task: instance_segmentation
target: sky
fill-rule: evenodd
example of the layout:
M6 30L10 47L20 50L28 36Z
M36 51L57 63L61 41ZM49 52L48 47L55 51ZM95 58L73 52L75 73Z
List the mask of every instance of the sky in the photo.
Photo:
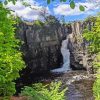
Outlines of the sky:
M47 4L46 0L25 0L23 1L31 5L31 8L29 7L25 7L22 3L21 1L23 0L18 0L14 6L11 2L9 3L8 3L7 7L8 7L13 10L15 11L14 14L15 15L16 15L22 18L23 19L30 21L36 20L38 19L42 20L41 14L40 13L45 10L46 14L49 14L54 16L58 18L58 19L62 19L64 16L65 21L67 22L74 21L83 20L89 16L95 16L100 10L100 0L74 0L75 2L75 9L71 9L69 5L69 2L68 2L63 3L59 2L61 0L54 0L56 1L49 3L51 4ZM85 11L83 12L79 10L79 6L81 5L85 6ZM34 9L31 9L32 7Z

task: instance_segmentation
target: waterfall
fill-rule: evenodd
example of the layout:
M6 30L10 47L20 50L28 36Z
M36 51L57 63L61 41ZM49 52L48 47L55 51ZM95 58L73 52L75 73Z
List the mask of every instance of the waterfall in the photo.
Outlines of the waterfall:
M61 53L63 57L63 64L61 68L56 68L58 69L51 70L51 72L60 72L58 73L62 72L64 73L65 72L66 72L70 70L70 53L68 47L67 49L68 43L68 37L67 39L62 41L61 52Z

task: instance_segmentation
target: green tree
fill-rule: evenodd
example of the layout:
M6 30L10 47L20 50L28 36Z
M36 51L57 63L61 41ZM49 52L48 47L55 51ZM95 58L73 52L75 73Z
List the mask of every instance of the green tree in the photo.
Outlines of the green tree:
M84 32L84 37L88 42L89 40L89 52L93 53L97 53L100 52L100 16L98 16L98 18L97 16L95 20L94 17L92 20L92 18L87 21L92 21L90 22L94 21L94 25L91 30L90 32L88 29L85 29Z
M24 62L22 58L22 55L20 51L19 45L20 41L15 38L15 34L14 32L15 30L14 25L17 23L12 19L14 19L12 15L11 17L10 11L6 8L5 9L2 3L0 3L0 95L3 96L8 96L12 95L16 92L15 88L15 84L14 80L19 77L19 71L23 69L22 68L26 67L25 66Z
M93 89L95 100L100 100L100 16L97 16L97 18L96 16L94 20L94 18L90 19L90 21L94 21L95 22L93 27L92 28L90 32L87 28L86 30L85 28L84 33L83 35L85 39L89 42L89 49L88 49L90 54L93 55L95 54L96 56L93 62L94 69L95 67L97 70L97 76L96 74L97 78L98 79L96 79L94 84Z

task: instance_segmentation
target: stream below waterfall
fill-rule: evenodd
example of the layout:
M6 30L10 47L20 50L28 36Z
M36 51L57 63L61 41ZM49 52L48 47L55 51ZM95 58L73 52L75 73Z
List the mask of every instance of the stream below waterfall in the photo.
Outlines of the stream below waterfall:
M72 71L65 73L58 77L57 76L55 80L58 81L62 81L64 87L67 86L68 87L68 91L66 93L66 99L64 100L94 100L93 93L92 89L95 78L94 79L93 75L88 75L86 71Z
M64 100L94 100L93 93L92 89L95 78L94 79L93 75L88 75L86 71L71 71L67 72L63 74L59 74L57 73L56 75L56 73L52 75L51 74L51 78L41 80L41 82L49 84L47 83L54 81L58 82L56 81L60 81L64 84L62 84L63 86L61 87L68 87L68 91L65 93L66 99Z
M61 81L62 83L62 87L68 87L68 89L65 94L66 98L65 100L94 100L93 93L92 89L95 78L94 79L93 75L88 75L86 71L82 70L84 71L80 70L76 70L78 71L70 71L62 74L60 73L61 74L55 73L45 73L41 75L38 75L31 77L30 78L27 82L27 79L22 81L25 83L22 83L19 85L23 84L24 86L28 86L27 85L40 82L44 84L49 84L54 81L55 82ZM18 88L21 86L17 86ZM23 100L22 98L21 100Z

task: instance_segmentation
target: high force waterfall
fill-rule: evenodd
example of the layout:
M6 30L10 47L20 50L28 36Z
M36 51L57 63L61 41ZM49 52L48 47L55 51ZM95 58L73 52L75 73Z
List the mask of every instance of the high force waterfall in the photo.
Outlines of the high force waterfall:
M50 71L53 72L64 73L70 70L70 53L68 47L67 49L68 43L68 38L64 40L63 39L61 49L61 53L63 57L63 64L61 68L58 68Z

